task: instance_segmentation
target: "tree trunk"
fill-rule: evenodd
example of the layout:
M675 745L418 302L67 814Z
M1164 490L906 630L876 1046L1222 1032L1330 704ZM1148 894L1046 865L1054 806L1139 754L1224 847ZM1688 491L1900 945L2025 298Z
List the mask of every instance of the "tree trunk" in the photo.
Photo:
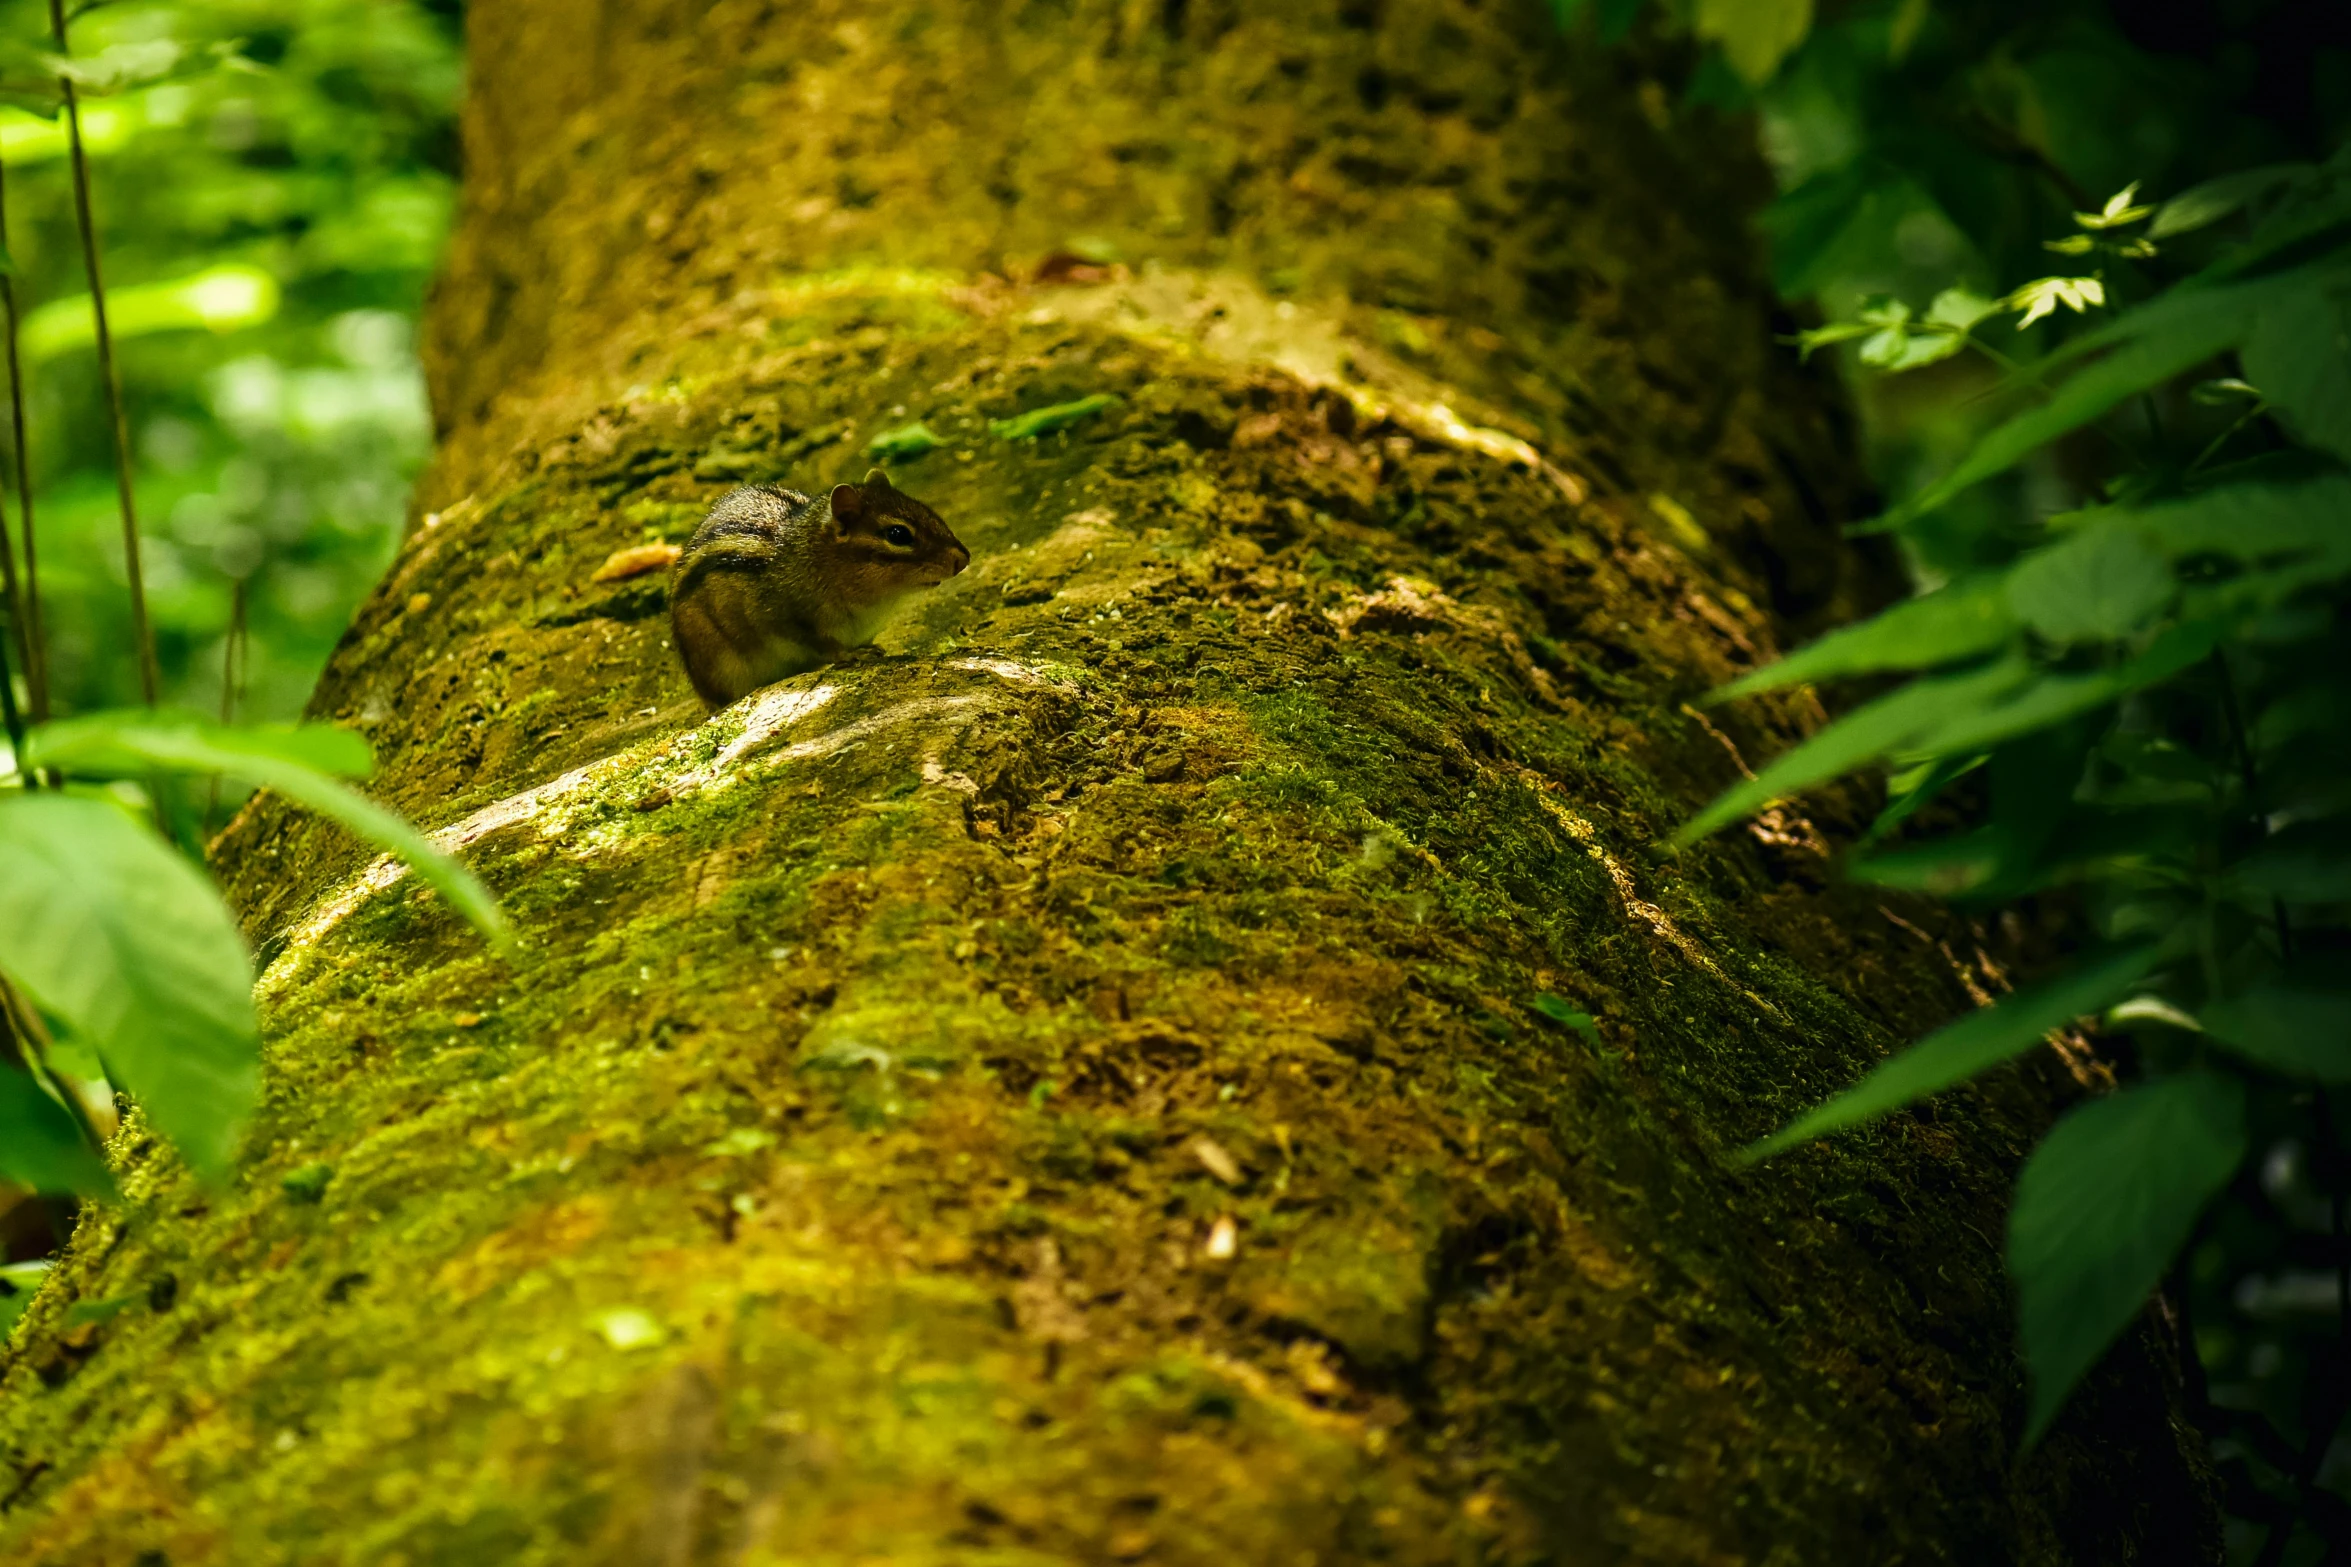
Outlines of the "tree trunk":
M1651 848L1741 765L1819 722L1808 694L1701 714L1698 695L1883 588L1837 540L1861 500L1828 389L1778 348L1745 217L1764 182L1741 125L1671 108L1647 54L1563 45L1534 0L1059 0L482 0L473 8L465 213L428 344L442 445L412 537L334 657L314 706L377 746L380 794L458 844L511 910L525 945L504 967L440 905L330 829L262 798L216 848L262 960L268 1086L237 1184L213 1194L126 1133L126 1204L90 1217L9 1358L5 1558L51 1564L1094 1562L2186 1563L2215 1559L2209 1483L2150 1331L2124 1345L2038 1454L2017 1453L2022 1394L1998 1252L2007 1184L2055 1089L2048 1062L1756 1169L1735 1150L1967 1002L1991 963L1963 926L1831 879L1824 855L1867 802L1825 793L1675 861ZM684 535L729 483L855 478L873 436L921 420L944 444L892 469L973 547L973 568L901 615L875 655L791 679L706 718L667 647L660 576L598 578L616 551ZM1030 441L988 423L1101 394L1117 402Z

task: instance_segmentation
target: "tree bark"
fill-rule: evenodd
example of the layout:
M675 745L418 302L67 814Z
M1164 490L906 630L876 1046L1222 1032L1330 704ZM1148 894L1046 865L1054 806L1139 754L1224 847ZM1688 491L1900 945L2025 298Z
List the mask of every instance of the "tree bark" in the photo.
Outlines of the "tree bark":
M441 448L403 552L335 655L313 707L375 743L381 796L442 832L501 894L524 944L503 966L441 906L335 831L261 797L215 847L262 962L268 1086L234 1187L206 1193L133 1125L117 1148L127 1201L88 1218L7 1359L0 1543L21 1563L1600 1562L2195 1562L2217 1559L2210 1484L2151 1331L2129 1341L2029 1458L1998 1246L2008 1181L2056 1090L2048 1061L1756 1169L1735 1152L1998 980L1975 935L1937 913L1834 882L1825 856L1869 802L1831 790L1676 860L1652 847L1741 766L1818 724L1808 693L1703 713L1702 692L1886 589L1836 535L1864 507L1831 392L1779 349L1745 217L1765 182L1740 124L1672 109L1651 53L1563 44L1533 0L1082 0L1001 6L970 0L483 0L473 8L464 214L428 341ZM616 551L684 535L730 483L855 478L874 435L921 420L944 444L892 470L973 546L973 568L899 617L879 654L793 678L706 718L668 651L659 576L599 578ZM988 423L1102 394L1117 402L1030 441Z

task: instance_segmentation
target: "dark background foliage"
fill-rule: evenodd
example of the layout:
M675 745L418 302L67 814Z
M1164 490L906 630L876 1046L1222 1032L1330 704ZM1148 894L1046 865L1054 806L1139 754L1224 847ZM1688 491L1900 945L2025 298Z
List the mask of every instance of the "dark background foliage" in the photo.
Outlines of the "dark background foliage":
M1849 371L1886 519L1929 603L1986 605L1996 623L1957 635L1906 608L1813 653L1802 678L1844 677L1849 717L1812 756L1782 759L1781 786L1882 765L1892 800L1879 843L1846 865L1856 878L1941 892L1988 918L2026 898L2073 925L2082 953L2052 955L2057 1001L2037 1024L2020 995L2004 1040L1986 1013L1970 1039L1937 1036L1822 1113L1815 1125L1851 1124L2034 1044L2053 1019L2096 1011L2123 1090L2068 1115L2025 1172L2010 1235L2024 1341L2042 1410L2154 1285L2191 1351L2183 1368L2229 1485L2232 1557L2264 1566L2351 1558L2351 1449L2339 1435L2351 1395L2351 1264L2339 1085L2351 1078L2351 871L2342 848L2351 696L2341 680L2351 456L2351 165L2351 8L2254 0L2155 5L2059 0L1591 4L1569 3L1566 25L1697 41L1682 102L1755 109L1782 191L1762 223L1793 336ZM2047 278L2089 280L2097 297L2031 323L2020 290ZM1858 745L1866 724L1899 734Z

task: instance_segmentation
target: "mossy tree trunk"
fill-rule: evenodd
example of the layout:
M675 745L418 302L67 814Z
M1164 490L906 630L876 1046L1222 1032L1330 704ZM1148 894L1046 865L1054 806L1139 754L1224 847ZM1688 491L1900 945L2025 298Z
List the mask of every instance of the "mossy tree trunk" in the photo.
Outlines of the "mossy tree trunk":
M463 847L523 932L512 966L333 830L260 799L216 849L266 967L267 1094L236 1186L208 1194L147 1143L121 1147L129 1199L87 1222L8 1360L0 1550L21 1563L1603 1562L2192 1562L2212 1549L2208 1490L2148 1335L2125 1347L2037 1457L2015 1453L2021 1394L1997 1249L2007 1180L2054 1091L2042 1066L1755 1170L1734 1150L1967 1002L1981 950L1935 914L1834 884L1824 856L1865 802L1829 795L1669 862L1650 848L1736 769L1820 721L1809 696L1700 715L1693 698L1873 593L1836 531L1861 505L1827 392L1777 349L1745 217L1763 183L1740 124L1673 114L1639 55L1563 45L1534 0L1061 0L483 0L474 7L465 212L429 342L442 449L404 552L337 652L314 707L375 742L381 794ZM875 434L922 421L943 443L893 474L952 521L977 559L860 658L703 715L667 649L658 577L598 578L615 552L684 534L730 482L855 477ZM1101 394L1116 403L1030 442L988 422ZM73 1299L130 1302L101 1323L68 1319ZM1597 1020L1571 1028L1535 1010L1546 993Z

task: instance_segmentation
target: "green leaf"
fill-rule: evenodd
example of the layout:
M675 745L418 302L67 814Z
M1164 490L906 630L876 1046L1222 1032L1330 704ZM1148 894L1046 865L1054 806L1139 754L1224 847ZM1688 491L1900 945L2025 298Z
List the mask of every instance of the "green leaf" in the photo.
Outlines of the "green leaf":
M1944 327L1963 334L2001 309L2000 301L1981 296L1963 287L1953 287L1944 290L1936 296L1922 320L1928 325Z
M2351 166L2340 148L2320 174L2332 176L2297 182L2262 220L2248 241L2208 268L2203 277L2217 281L2243 280L2263 275L2287 275L2308 257L2319 256L2323 266L2351 239L2351 177Z
M104 1064L97 1056L63 1020L52 1014L43 1013L42 1020L50 1035L43 1052L47 1064L57 1072L89 1082L95 1082L106 1077Z
M2188 852L2206 828L2202 813L2151 807L2126 810L2074 808L2065 785L2053 775L2041 784L2038 800L2021 804L2004 796L1995 778L1995 821L1977 830L1855 859L1846 866L1849 879L1982 903L2011 901L2104 862L2141 862L2159 854ZM2048 749L2038 743L2062 733L2061 729L2027 736L2026 749ZM2035 821L2028 811L2034 803L2042 806L2047 820ZM2003 747L2003 757L2018 747Z
M56 75L71 80L86 94L106 94L168 78L180 67L187 51L170 39L151 39L116 44L94 55L78 59L59 55L44 55L41 62Z
M2351 268L2297 275L2299 286L2279 284L2268 290L2240 354L2245 375L2263 393L2298 440L2351 463Z
M0 1294L0 1342L4 1342L31 1303L51 1265L44 1259L25 1263L0 1265L0 1283L7 1286L10 1293Z
M1794 684L1874 672L1925 669L1988 653L2003 644L2017 628L2000 578L1987 576L1965 580L1898 604L1861 623L1834 631L1776 662L1748 674L1711 694L1708 701L1717 702Z
M2022 312L2016 326L2019 331L2052 314L2061 303L2077 314L2106 303L2103 283L2099 277L2064 276L2044 278L2022 286L2001 301L2002 305Z
M2341 822L2307 822L2288 825L2233 867L2234 880L2247 889L2294 903L2351 903L2351 834Z
M1681 848L1785 795L1838 776L1904 748L1954 711L1967 712L1996 702L2010 688L2031 678L2031 668L2022 658L2009 658L1956 674L1918 679L1848 714L1725 793L1676 833L1672 845Z
M348 777L366 777L374 763L367 741L354 732L327 724L230 726L213 722L195 714L137 708L106 710L39 726L29 737L28 747L40 764L88 774L136 777L161 764L174 770L236 772L236 760L276 760ZM153 754L158 743L168 746L174 754L193 755L199 750L220 760L215 764L184 764Z
M339 740L317 729L250 731L171 713L148 715L133 710L40 727L28 734L27 753L34 766L57 766L78 773L135 776L157 771L231 775L265 787L334 820L361 837L402 858L500 951L509 948L512 937L493 898L472 874L405 819L317 771L301 757L317 757L346 770L365 763L365 743L352 735Z
M1765 210L1761 222L1771 238L1773 282L1782 296L1793 299L1814 295L1836 277L1870 273L1894 257L1891 237L1904 219L1914 213L1941 210L1919 184L1876 160L1866 158L1817 175L1781 195Z
M1848 877L1854 881L1928 893L1940 897L1953 897L1968 893L1990 881L2000 871L2011 847L2012 836L1995 825L1961 834L1854 859L1846 867Z
M1970 754L2104 706L2140 688L2166 680L2210 653L2228 627L2210 620L2194 620L2167 628L2144 652L2113 669L2086 674L2042 674L2006 689L1996 699L1969 705L1957 704L1938 722L1912 738L1912 748L1924 755Z
M2310 170L2311 164L2283 163L2239 171L2190 188L2161 205L2148 230L2148 237L2158 240L2204 227L2233 213Z
M2215 555L2252 565L2266 565L2309 556L2351 567L2351 477L2332 475L2296 484L2234 484L2219 486L2189 497L2142 508L2132 514L2132 523L2175 561Z
M1113 394L1099 393L1074 401L1048 406L1006 420L990 420L989 427L991 434L1008 441L1031 440L1064 429L1115 405L1120 400Z
M2244 1090L2235 1077L2197 1069L2092 1101L2073 1110L2048 1134L2020 1174L2009 1226L2008 1258L2018 1292L2021 1336L2032 1387L2026 1442L2037 1442L2073 1387L2142 1308L2208 1202L2225 1186L2245 1154Z
M2239 1055L2284 1076L2333 1083L2351 1082L2351 994L2270 983L2206 1006L2200 1020L2210 1036Z
M1790 341L1800 348L1800 358L1808 359L1816 349L1856 338L1867 337L1882 330L1880 326L1866 321L1831 323L1822 327L1798 332Z
M195 328L222 334L270 320L281 303L281 289L274 275L244 263L223 263L180 279L109 288L106 297L109 331L116 340ZM35 364L96 342L92 296L81 294L54 299L28 312L22 319L20 341L24 355Z
M878 433L866 444L868 453L878 459L885 461L906 462L919 458L943 444L943 440L924 423L918 422Z
M93 1301L80 1301L68 1308L63 1318L63 1325L68 1329L108 1322L142 1300L142 1295L135 1292Z
M1532 1006L1537 1013L1582 1035L1592 1044L1599 1045L1601 1040L1595 1021L1590 1014L1575 1008L1558 996L1542 992L1533 999Z
M2085 229L2102 230L2125 226L2139 221L2156 210L2152 204L2142 205L2134 204L2139 184L2135 181L2108 199L2098 214L2075 212L2073 216L2077 224Z
M42 1193L102 1196L113 1193L112 1178L100 1156L87 1142L75 1118L26 1071L0 1067L0 1177ZM0 893L0 907L5 907L5 895Z
M1979 1008L1881 1064L1857 1085L1748 1149L1746 1158L1761 1159L1830 1132L1856 1125L1957 1083L2028 1050L2050 1032L2117 999L2154 967L2160 950L2151 944L2112 954L2051 982L2011 995L1992 1007Z
M2163 609L2173 596L2176 583L2168 561L2145 532L2109 515L2058 542L2024 557L2008 573L2006 600L2018 619L2041 636L2056 643L2120 639L2138 630Z
M2210 407L2226 407L2245 401L2259 402L2262 397L2260 390L2238 377L2219 377L2198 383L2190 391L2191 398L2200 405Z
M299 1204L316 1204L321 1202L334 1173L334 1166L323 1162L310 1162L291 1170L281 1177L280 1186L290 1200Z
M1727 792L1676 833L1673 846L1685 845L1783 796L1901 751L1934 758L1969 755L2105 705L2143 686L2165 680L2207 654L2227 628L2223 622L2194 619L2166 630L2143 652L2115 668L2084 674L2042 674L2016 656L1960 673L1917 680L1854 711ZM1725 689L1726 696L1785 682L1785 671L1814 650L1809 649ZM1814 645L1818 649L1847 636L1858 649L1872 646L1864 639L1899 610ZM1853 667L1823 654L1816 668L1800 667L1795 679L1828 667L1842 673ZM1958 626L1969 625L1973 613L1958 603L1946 607ZM1931 625L1921 628L1917 646L1933 647ZM1881 632L1888 648L1907 645ZM1926 604L1937 594L1899 608Z
M1863 344L1858 354L1864 363L1892 374L1944 361L1958 353L1966 346L1967 339L1959 334L1941 331L1921 331L1890 326Z
M1804 41L1812 22L1813 0L1698 0L1694 27L1700 36L1718 43L1735 71L1749 84L1760 87L1775 75L1783 59Z
M2260 289L2246 286L2228 289L2179 290L2126 315L2114 327L2073 344L2051 360L2061 363L2073 357L2083 342L2120 343L2111 353L2082 367L2057 386L2046 403L2015 416L1988 432L1954 469L1888 518L1896 524L1942 505L1961 492L2003 472L2040 447L2101 416L2123 400L2198 365L2236 343L2250 326Z
M200 1173L215 1180L226 1174L239 1130L256 1096L258 1044L248 956L225 906L201 872L113 804L46 792L0 802L0 967L41 1007L64 1018Z
M228 770L333 820L359 836L403 860L501 954L512 949L512 934L494 898L462 863L433 844L430 838L402 817L329 778L289 763L247 763Z
M1937 797L1953 782L1984 764L1989 758L1980 755L1943 757L1888 775L1888 803L1859 840L1863 848L1880 840Z

